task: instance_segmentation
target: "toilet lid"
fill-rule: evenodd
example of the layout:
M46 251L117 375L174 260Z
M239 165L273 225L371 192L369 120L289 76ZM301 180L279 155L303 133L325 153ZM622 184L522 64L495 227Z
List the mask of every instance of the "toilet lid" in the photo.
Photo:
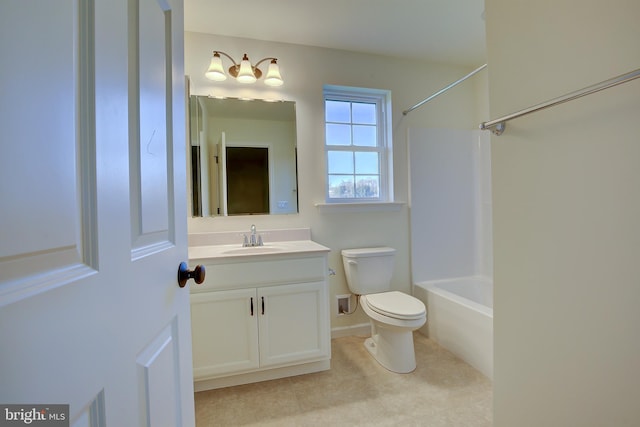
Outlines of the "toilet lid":
M368 306L373 310L383 315L394 318L401 319L418 319L426 314L426 309L423 302L412 296L396 291L386 292L366 295L366 301Z

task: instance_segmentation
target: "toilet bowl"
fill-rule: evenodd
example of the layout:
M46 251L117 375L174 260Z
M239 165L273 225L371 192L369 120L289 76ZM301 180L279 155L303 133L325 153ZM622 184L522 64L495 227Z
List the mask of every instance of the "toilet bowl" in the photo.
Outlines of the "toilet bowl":
M426 320L426 309L421 301L409 295L394 291L381 293L361 296L360 302L365 313L369 316L371 324L371 337L365 340L365 346L369 353L383 366L390 371L398 373L409 373L416 369L415 351L413 340L413 332L425 324Z
M426 323L426 309L422 301L398 291L390 291L395 249L384 247L378 248L347 249L342 251L343 263L349 288L354 293L358 295L360 304L370 319L371 327L371 337L365 340L365 346L369 353L384 367L392 372L403 373L412 372L416 367L413 332Z

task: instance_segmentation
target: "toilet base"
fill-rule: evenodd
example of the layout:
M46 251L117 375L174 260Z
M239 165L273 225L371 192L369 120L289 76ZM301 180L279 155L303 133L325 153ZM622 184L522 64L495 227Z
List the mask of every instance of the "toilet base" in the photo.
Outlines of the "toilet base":
M372 336L366 339L364 345L367 350L374 358L377 362L390 371L397 373L409 373L415 370L416 366L415 354L412 330L408 329L404 330L399 330L399 328L388 328L378 325L373 321L371 321Z

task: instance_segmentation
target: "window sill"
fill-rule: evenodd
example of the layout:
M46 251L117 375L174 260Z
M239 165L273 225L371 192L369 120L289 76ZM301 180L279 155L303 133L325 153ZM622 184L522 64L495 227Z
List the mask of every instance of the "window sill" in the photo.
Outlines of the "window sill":
M361 203L316 203L315 205L318 209L320 213L333 213L366 212L399 212L405 204L404 202L365 202Z

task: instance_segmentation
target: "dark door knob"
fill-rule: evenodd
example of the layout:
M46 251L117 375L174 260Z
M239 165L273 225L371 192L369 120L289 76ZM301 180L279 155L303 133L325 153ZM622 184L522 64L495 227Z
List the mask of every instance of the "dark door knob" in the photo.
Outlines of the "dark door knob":
M188 269L187 263L181 262L179 266L178 273L178 283L181 288L185 286L187 281L193 278L196 284L200 284L204 282L206 272L205 267L201 265L197 265L192 271Z

